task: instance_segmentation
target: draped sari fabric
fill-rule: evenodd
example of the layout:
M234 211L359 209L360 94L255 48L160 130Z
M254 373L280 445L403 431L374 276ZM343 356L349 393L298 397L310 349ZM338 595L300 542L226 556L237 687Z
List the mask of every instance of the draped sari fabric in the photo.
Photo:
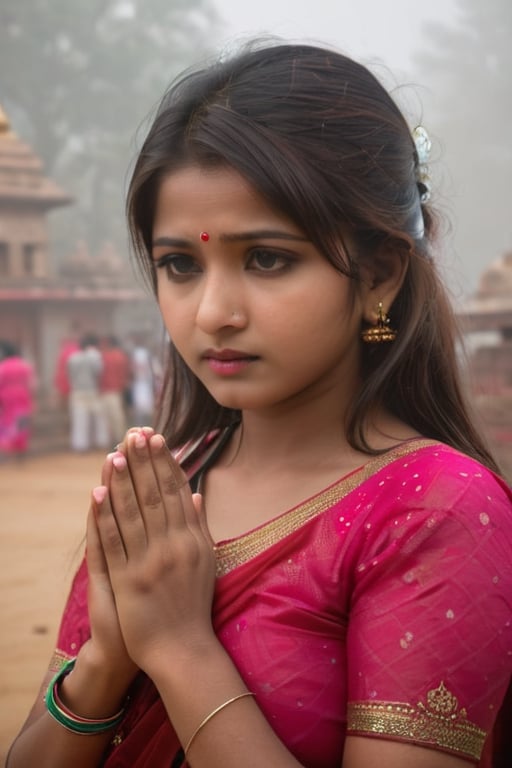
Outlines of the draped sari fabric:
M510 684L512 668L512 494L504 482L478 463L442 444L413 439L370 461L366 465L260 527L217 546L217 580L213 611L215 630L275 732L305 768L340 768L346 734L404 741L457 755L486 768L498 764L506 745L499 712ZM153 684L141 674L134 683L125 720L114 737L103 764L109 768L170 768L180 745ZM86 566L82 564L75 578L62 622L56 660L75 655L89 635L86 602ZM215 445L211 440L206 450L203 442L179 457L191 476Z

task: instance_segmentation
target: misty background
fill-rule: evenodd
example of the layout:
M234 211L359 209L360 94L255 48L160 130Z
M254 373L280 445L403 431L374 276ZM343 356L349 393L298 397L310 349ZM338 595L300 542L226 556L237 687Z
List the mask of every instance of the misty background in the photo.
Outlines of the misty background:
M431 0L427 4L408 0L340 0L261 0L248 6L237 0L0 0L0 102L18 136L31 145L44 161L45 171L73 196L74 204L50 215L53 259L59 264L84 240L93 255L108 241L121 253L128 251L123 200L130 168L148 126L148 119L168 83L184 68L248 38L262 35L329 44L363 62L381 79L403 109L412 128L421 121L432 137L433 206L442 214L444 238L442 268L456 300L474 293L481 272L512 247L512 149L510 124L512 117L512 3L508 0Z

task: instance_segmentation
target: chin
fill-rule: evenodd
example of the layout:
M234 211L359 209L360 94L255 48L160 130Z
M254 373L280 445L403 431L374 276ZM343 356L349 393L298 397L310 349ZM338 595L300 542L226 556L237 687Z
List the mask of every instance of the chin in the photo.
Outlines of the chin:
M274 402L269 403L261 398L261 393L252 395L248 393L244 394L239 392L223 393L215 390L215 388L209 389L210 394L220 406L234 410L253 410L267 407L274 404Z

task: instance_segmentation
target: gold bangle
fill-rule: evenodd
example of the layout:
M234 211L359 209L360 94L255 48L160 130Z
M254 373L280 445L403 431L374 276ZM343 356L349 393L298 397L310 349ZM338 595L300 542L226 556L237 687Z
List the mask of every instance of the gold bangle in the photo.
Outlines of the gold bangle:
M227 700L216 708L209 714L206 716L193 733L184 749L184 756L186 757L193 741L201 730L213 717L230 704L244 697L253 696L256 694L250 692L245 692Z

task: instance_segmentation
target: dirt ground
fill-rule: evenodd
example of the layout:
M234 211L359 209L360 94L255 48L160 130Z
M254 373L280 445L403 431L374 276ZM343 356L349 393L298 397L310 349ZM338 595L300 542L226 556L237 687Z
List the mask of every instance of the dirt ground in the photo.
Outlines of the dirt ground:
M103 453L94 453L82 455L59 453L26 459L22 463L0 463L0 765L4 765L8 748L23 722L38 692L40 683L53 651L60 616L73 574L82 555L87 510L90 491L98 482Z

